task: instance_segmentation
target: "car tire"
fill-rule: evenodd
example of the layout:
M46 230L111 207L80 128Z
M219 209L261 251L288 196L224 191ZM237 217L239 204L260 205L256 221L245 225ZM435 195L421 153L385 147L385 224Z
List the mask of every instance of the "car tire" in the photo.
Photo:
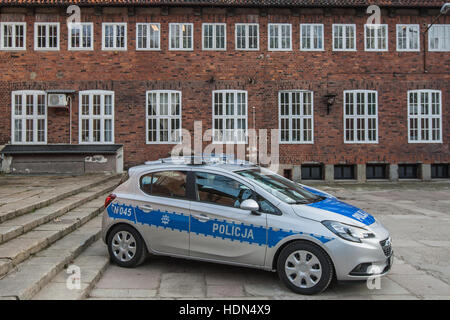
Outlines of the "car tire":
M302 241L296 241L283 248L277 260L277 271L281 280L288 288L297 293L305 295L311 295L323 292L329 285L333 279L334 271L331 259L323 249L313 243Z
M111 260L120 267L131 268L137 267L139 265L144 261L147 255L147 251L145 243L140 234L132 227L125 224L115 226L109 233L107 240L108 250Z

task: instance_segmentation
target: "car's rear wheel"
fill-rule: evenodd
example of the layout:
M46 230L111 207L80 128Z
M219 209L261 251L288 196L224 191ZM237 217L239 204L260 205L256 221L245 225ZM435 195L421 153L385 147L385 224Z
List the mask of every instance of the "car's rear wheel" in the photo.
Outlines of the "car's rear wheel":
M125 224L121 224L113 228L109 233L107 241L109 254L112 261L122 267L132 268L137 266L145 260L146 254L146 249L144 241L138 232L133 228Z
M329 285L333 277L333 268L332 263L329 257L320 247L308 242L298 241L287 245L281 252L278 258L277 265L277 270L280 278L285 285L294 292L307 295L317 294L325 290Z

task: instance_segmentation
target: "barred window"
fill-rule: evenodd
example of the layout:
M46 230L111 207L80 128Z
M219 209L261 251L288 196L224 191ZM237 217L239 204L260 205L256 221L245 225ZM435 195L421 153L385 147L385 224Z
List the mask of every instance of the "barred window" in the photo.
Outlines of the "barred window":
M442 142L442 108L441 91L431 90L414 90L408 92L408 139L409 143L438 143Z
M169 23L169 50L193 50L193 23Z
M47 137L47 123L46 100L46 96L44 91L12 91L12 138L11 140L13 144L42 144L46 143Z
M366 51L388 51L388 26L384 24L382 25L369 25L365 24L365 47Z
M292 24L268 24L268 35L269 33L268 49L274 51L283 51L292 50L292 41L291 36Z
M353 91L344 91L344 141L347 143L378 143L378 130L377 125L378 119L377 112L378 108L377 95L377 91L361 90L355 90Z
M94 46L93 33L93 23L73 23L69 25L69 44L68 46L69 50L93 50Z
M279 94L279 111L280 133L280 143L313 143L313 92L309 91L281 91Z
M177 143L181 141L181 91L163 90L156 91L147 91L147 105L146 109L147 127L147 143Z
M3 50L26 50L26 22L0 22L0 36L1 40L0 47Z
M218 91L213 91L213 141L217 143L245 143L247 138L247 91L229 90L220 90Z
M324 28L323 24L300 24L300 49L304 51L319 51L324 50Z
M127 23L103 23L102 25L103 29L103 33L102 50L127 50Z
M59 23L35 23L35 50L59 50Z
M226 24L222 23L204 23L202 26L203 50L226 50Z
M160 50L160 23L136 23L136 50Z
M236 46L236 50L259 50L259 24L236 24L235 27Z
M79 139L80 143L97 143L99 144L114 143L114 92L108 91L92 90L94 91L81 91L79 94Z

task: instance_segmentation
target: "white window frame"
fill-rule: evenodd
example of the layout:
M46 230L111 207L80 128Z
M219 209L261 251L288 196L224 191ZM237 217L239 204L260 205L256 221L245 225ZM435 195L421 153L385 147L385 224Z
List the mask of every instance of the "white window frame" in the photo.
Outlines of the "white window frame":
M436 24L432 26L431 26L429 30L428 31L428 50L434 52L449 52L450 50L450 24ZM435 28L444 28L444 35L448 36L443 39L441 38L437 38L441 41L438 42L443 42L445 46L445 43L446 45L445 39L448 39L448 47L445 47L439 46L439 48L433 48L431 47L432 43L432 36L431 38L432 33L435 33Z
M90 22L84 22L82 23L69 23L68 26L68 50L71 51L90 51L94 50L94 24ZM91 45L88 47L84 47L80 45L84 42L83 41L84 34L83 31L85 26L89 26L90 28L90 32L89 36L91 40ZM79 38L80 47L72 47L72 28L78 28L80 29Z
M389 28L387 24L365 24L364 27L364 37L365 51L374 52L385 52L389 50ZM368 48L367 44L367 40L368 34L367 35L368 28L376 28L375 31L375 48ZM385 28L386 44L386 48L380 50L380 46L378 34L382 28Z
M443 132L442 123L442 90L433 90L425 89L423 90L409 90L407 93L407 103L408 133L408 143L442 143L443 141L442 136ZM437 93L439 96L439 115L432 115L432 101L431 97L433 93ZM433 131L432 123L432 119L439 119L439 132L440 140L431 140ZM428 94L428 114L422 115L421 110L421 97L422 93ZM417 114L412 116L410 113L411 103L410 96L411 93L417 93ZM428 119L429 123L428 132L430 139L426 140L422 139L422 119ZM410 119L417 119L417 134L418 140L411 140L411 132Z
M268 23L267 36L268 47L268 51L292 51L292 24L286 23ZM281 48L282 44L282 28L283 26L287 26L289 30L289 47L287 48ZM278 48L271 48L271 38L270 29L273 25L278 27L278 31L276 35L275 35L277 43L278 43Z
M213 90L212 93L212 136L213 144L247 144L248 142L248 92L244 90ZM238 141L236 138L236 131L235 131L233 136L233 140L226 140L226 136L225 131L226 125L224 124L222 129L224 133L221 140L216 140L215 127L215 120L218 119L224 121L228 119L232 119L234 123L234 130L239 130L237 128L238 120L242 120L243 116L238 114L238 102L237 95L243 93L245 96L245 124L246 128L244 133L245 137L244 141ZM222 109L224 114L226 111L226 94L232 93L234 96L233 115L216 115L214 110L215 106L215 93L223 93Z
M375 90L347 90L343 92L343 122L344 144L378 144L379 127L378 122L378 92ZM375 102L376 100L375 108L376 108L374 116L368 114L368 93L375 93ZM363 93L365 98L364 109L364 115L357 115L357 94ZM353 115L346 115L346 97L347 93L353 94ZM375 119L376 131L375 129L376 140L369 140L369 131L368 120L371 119ZM353 140L347 140L346 135L346 128L347 130L346 121L348 119L353 119ZM357 124L357 119L364 119L364 140L357 140L358 129Z
M282 90L284 91L279 91L278 98L279 137L279 144L314 144L314 92L309 90ZM300 115L293 115L292 108L292 95L295 93L300 93ZM289 102L288 106L289 110L289 115L281 115L281 94L289 93ZM311 115L304 115L304 100L303 93L309 93L311 97ZM306 119L311 119L311 140L304 140L304 127L303 120ZM282 135L281 124L283 119L289 120L289 140L282 140ZM297 141L298 140L293 140L293 126L292 124L294 120L300 120L300 126L299 130L301 139Z
M300 24L300 50L303 51L324 51L325 49L324 36L324 24L312 23L306 23L304 24ZM313 31L315 26L316 27L321 27L321 31L320 36L322 40L322 47L320 48L313 48L314 46L314 36L312 31L310 34L310 38L311 48L303 48L303 29L308 27L312 29L310 30Z
M136 50L139 51L157 51L161 50L161 45L160 47L161 39L161 28L160 23L136 23ZM146 37L147 39L145 48L139 48L138 45L138 36L139 26L143 26L143 25L147 26L147 30ZM157 27L158 31L158 36L157 47L155 48L150 48L150 31L151 27L154 31L154 27Z
M397 51L402 52L420 52L420 25L418 24L397 24L396 27L396 40L397 38L396 45ZM404 48L400 48L399 42L400 43L399 31L403 28L412 28L416 29L417 33L417 38L418 48L415 48L411 49L410 47L410 43L411 35L407 29L406 38L406 42L407 48L403 49Z
M11 51L21 51L26 50L27 29L27 25L26 22L0 22L0 50ZM23 46L21 47L15 47L17 46L9 47L5 47L4 44L4 27L5 25L9 25L13 26L12 37L15 43L16 35L16 26L23 26Z
M115 95L114 91L100 90L87 90L79 92L79 111L78 109L79 117L79 144L114 144L115 134L114 115L115 117ZM93 141L93 120L100 119L100 141ZM82 120L89 120L89 137L88 141L82 141ZM104 129L104 120L111 120L111 141L105 142L104 137L105 130ZM100 115L93 115L92 109L93 109L93 95L100 95ZM105 95L111 95L111 115L104 115L104 107ZM84 95L89 95L89 115L82 115L82 106L83 102L82 97Z
M43 144L47 144L47 96L45 91L33 90L23 90L19 91L12 91L11 96L11 144L16 144L20 145L29 144L37 144L41 145ZM26 141L26 120L33 120L33 141ZM44 95L44 105L45 115L37 115L37 95ZM37 120L45 120L44 129L44 141L37 141L38 129ZM26 115L26 95L33 95L33 115ZM22 138L21 141L15 141L15 120L22 120L21 129L21 134ZM22 97L21 115L15 115L15 96L21 95Z
M357 41L356 24L333 24L332 27L332 35L333 51L357 51ZM335 39L336 35L335 31L335 27L342 27L343 29L343 48L336 48L335 45ZM350 27L354 30L353 48L347 48L346 45L347 34L346 27Z
M242 51L259 51L260 45L260 44L259 23L236 23L235 26L235 50ZM249 26L257 26L257 48L249 48L249 34L248 29L249 31ZM238 48L237 34L237 30L239 26L244 26L245 28L245 47L243 48Z
M102 25L102 51L127 51L127 23L115 22L103 22ZM106 35L105 30L106 26L114 26L113 30L114 46L112 47L106 47L106 41L105 37ZM124 26L124 47L118 47L117 44L117 31L116 27L119 26Z
M227 49L227 27L226 23L203 23L202 26L202 50L209 51L226 51ZM204 43L205 35L205 27L207 26L213 26L213 48L205 48L205 41ZM216 26L224 26L224 48L217 48L216 43L217 31Z
M59 51L60 49L60 23L58 22L35 22L34 25L34 50L37 51ZM57 37L56 42L57 40L57 46L55 47L49 47L49 41L50 37L49 30L50 27L55 27L56 25L57 31ZM38 44L38 28L40 27L45 27L45 47L39 47Z
M174 90L151 90L146 92L146 108L145 112L146 116L146 144L178 144L182 143L182 91ZM172 115L171 112L171 95L175 93L179 95L180 111L180 115ZM157 94L157 115L155 116L149 115L148 111L149 105L149 94ZM160 141L160 126L159 124L161 119L168 119L168 141ZM160 115L160 96L163 92L168 94L168 115ZM175 119L179 120L180 125L179 134L179 141L173 139L172 132L172 127L171 120ZM156 136L157 140L153 141L149 140L149 120L156 119Z
M192 23L169 23L169 37L168 35L169 41L169 50L172 51L193 51L194 43L194 24ZM172 47L172 32L173 28L177 27L181 28L184 26L189 26L191 29L191 46L186 48L183 47L183 32L180 28L179 40L180 46L181 47L177 48Z

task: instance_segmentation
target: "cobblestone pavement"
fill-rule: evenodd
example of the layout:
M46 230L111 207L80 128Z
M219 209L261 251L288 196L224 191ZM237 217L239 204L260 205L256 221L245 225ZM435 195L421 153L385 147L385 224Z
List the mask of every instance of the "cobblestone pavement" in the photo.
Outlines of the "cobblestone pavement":
M184 298L217 299L228 298L251 299L450 299L450 182L419 183L385 183L358 185L354 184L322 185L318 187L335 195L342 199L375 215L391 232L395 254L394 266L389 275L383 278L379 289L369 290L366 283L336 284L320 295L310 297L293 294L280 283L276 273L230 266L157 256L152 256L142 265L135 269L125 269L112 265L108 266L103 276L91 292L89 299L177 299ZM106 245L104 249L106 255Z

